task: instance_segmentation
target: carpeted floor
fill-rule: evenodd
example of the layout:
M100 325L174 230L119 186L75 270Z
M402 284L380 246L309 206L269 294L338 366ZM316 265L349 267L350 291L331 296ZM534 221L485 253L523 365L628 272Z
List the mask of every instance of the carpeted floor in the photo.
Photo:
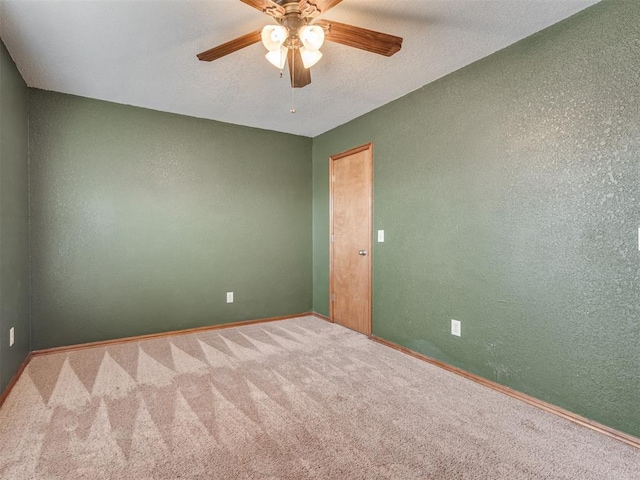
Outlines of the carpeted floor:
M640 479L640 451L376 343L359 334L310 316L291 320L35 357L31 362L0 411L0 479L88 479L265 478L372 479L376 478L429 479Z

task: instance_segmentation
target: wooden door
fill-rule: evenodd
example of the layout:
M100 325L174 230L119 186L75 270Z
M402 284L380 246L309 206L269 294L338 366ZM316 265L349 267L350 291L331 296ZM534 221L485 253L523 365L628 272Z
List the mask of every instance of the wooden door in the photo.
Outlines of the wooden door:
M330 261L330 288L331 302L330 315L333 322L367 335L371 335L371 315L372 221L373 167L372 144L368 144L330 158L330 212L331 234Z

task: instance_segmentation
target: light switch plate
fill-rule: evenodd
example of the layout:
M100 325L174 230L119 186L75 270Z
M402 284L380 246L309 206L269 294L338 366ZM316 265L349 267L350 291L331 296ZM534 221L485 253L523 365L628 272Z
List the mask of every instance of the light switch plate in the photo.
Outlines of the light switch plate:
M14 345L15 341L15 336L14 327L11 327L9 333L9 345L10 347Z
M451 322L451 333L452 335L460 337L461 335L461 322L457 320L452 319Z
M227 292L227 298L226 296L227 302L228 303L233 303L234 301L234 293L232 292Z
M380 243L384 243L384 230L378 230L378 242Z

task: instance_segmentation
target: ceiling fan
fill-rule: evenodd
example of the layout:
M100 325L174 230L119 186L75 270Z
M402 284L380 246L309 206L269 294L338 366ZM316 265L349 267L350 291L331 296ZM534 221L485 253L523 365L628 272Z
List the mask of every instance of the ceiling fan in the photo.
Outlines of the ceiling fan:
M197 55L199 60L210 62L261 41L268 51L266 55L267 60L282 71L288 62L292 88L301 88L311 83L310 68L318 62L322 56L320 49L326 40L386 56L391 56L401 49L403 38L329 20L315 20L317 16L324 13L343 1L341 0L240 0L244 3L272 17L279 25L266 25L261 31L255 31L203 52Z

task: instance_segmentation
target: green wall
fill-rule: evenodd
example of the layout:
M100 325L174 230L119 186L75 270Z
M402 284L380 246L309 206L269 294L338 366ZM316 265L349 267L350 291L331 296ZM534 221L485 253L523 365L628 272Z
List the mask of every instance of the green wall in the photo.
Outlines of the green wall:
M33 349L36 349L310 311L312 297L311 182L311 139L209 121L38 90L30 89L31 239ZM226 291L235 292L235 304L226 304Z
M373 140L375 179L374 228L386 231L386 243L374 245L374 334L626 432L640 436L640 295L640 253L637 246L640 218L640 1L607 1L313 140L314 310L328 315L328 156ZM450 319L462 321L462 338L450 335Z
M0 40L0 393L4 389L30 351L29 274L29 227L28 154L28 118L27 87L3 43ZM15 331L15 344L9 348L9 331L12 326Z

